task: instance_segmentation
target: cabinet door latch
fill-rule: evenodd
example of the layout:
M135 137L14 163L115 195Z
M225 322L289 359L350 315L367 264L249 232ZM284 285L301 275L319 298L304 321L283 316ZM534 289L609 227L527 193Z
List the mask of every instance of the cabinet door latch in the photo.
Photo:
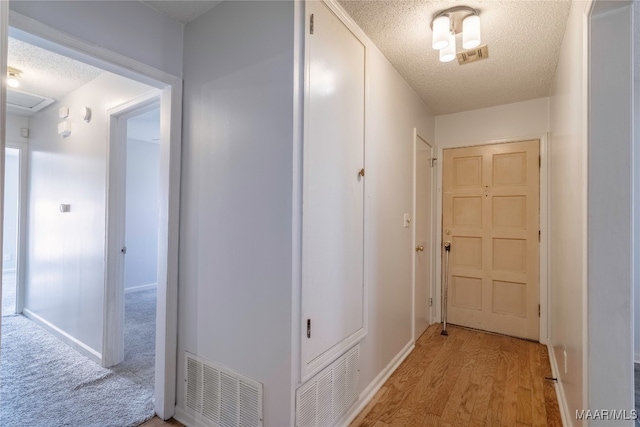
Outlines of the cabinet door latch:
M307 338L311 338L311 320L309 319L307 319Z

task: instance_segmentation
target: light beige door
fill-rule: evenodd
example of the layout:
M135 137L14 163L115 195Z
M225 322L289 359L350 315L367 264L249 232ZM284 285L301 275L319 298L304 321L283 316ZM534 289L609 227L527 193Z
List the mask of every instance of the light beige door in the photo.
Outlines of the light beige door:
M443 181L443 242L451 241L451 248L448 277L448 323L536 340L539 333L539 140L444 150Z

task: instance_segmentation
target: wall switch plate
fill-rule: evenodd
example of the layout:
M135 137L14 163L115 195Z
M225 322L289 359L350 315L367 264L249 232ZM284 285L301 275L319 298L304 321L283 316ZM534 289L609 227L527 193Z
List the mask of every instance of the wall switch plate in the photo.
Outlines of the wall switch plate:
M404 219L403 224L404 228L409 228L411 221L411 219L410 214L406 213L404 215Z

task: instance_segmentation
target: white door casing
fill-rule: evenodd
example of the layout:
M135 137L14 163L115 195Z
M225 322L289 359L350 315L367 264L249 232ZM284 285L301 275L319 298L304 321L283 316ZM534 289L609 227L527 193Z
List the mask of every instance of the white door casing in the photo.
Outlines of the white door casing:
M433 191L434 185L434 148L415 132L415 210L413 215L414 221L414 245L415 249L414 264L414 340L417 340L432 321L431 301L433 297L434 235L434 195Z

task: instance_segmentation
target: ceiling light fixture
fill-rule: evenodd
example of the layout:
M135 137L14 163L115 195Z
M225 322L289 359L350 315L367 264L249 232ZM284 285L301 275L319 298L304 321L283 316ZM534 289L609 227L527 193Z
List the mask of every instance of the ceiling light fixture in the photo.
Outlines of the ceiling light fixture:
M10 87L14 88L19 87L20 83L18 79L22 77L22 71L12 67L7 67L7 85Z
M471 49L481 45L479 11L467 6L456 6L436 13L433 17L431 25L433 32L432 47L439 51L439 58L441 62L449 62L456 58L456 34L462 33L462 45L464 49Z

